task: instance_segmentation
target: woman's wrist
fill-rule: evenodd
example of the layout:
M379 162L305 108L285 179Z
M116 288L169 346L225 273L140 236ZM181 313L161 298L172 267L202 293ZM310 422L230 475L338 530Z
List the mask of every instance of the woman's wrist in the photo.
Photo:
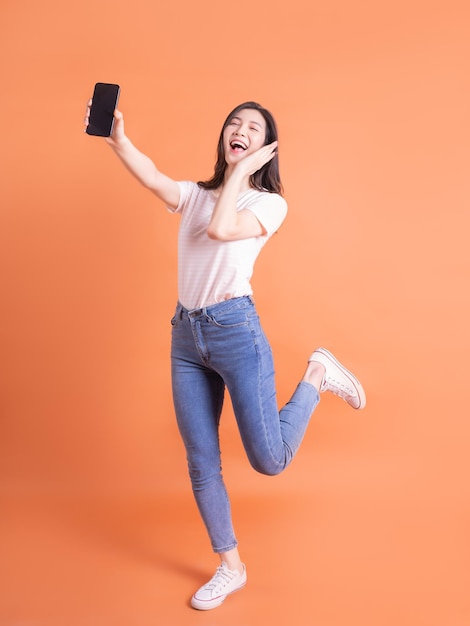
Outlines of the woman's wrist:
M118 138L112 136L106 139L107 141L112 148L117 152L121 152L127 150L125 149L132 145L130 139L125 135L123 135Z

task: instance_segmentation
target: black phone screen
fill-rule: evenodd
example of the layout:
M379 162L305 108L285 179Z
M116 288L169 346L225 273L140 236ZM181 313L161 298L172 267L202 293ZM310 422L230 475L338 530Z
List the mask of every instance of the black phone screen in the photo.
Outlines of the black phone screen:
M102 83L96 83L94 90L90 112L89 121L86 131L89 135L101 136L106 137L110 136L112 131L114 120L114 111L118 102L120 90L120 86L116 84Z

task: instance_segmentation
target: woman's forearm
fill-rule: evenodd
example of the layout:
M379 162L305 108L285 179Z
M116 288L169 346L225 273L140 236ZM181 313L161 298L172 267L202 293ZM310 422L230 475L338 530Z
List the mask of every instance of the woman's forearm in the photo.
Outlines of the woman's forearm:
M109 143L116 154L131 174L144 186L153 192L166 204L175 208L178 204L179 200L179 186L175 181L159 171L153 161L146 155L136 148L127 136L123 136L117 141L109 141Z
M157 178L159 173L155 165L151 159L137 149L126 136L118 142L111 143L111 147L126 167L138 180L142 184L146 187L151 188L154 184L155 179Z
M237 200L241 187L243 181L243 177L233 172L230 177L226 180L215 205L211 219L208 226L207 233L210 238L219 239L230 239L237 234L239 223L239 215L237 209Z

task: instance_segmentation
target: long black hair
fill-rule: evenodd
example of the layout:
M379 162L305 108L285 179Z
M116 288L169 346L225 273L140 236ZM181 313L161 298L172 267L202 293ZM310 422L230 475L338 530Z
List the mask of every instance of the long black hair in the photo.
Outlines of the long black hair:
M213 176L207 181L199 181L198 185L206 189L218 189L223 183L227 164L225 160L225 154L223 140L224 130L232 119L237 116L239 112L245 109L253 109L259 111L263 117L266 123L266 129L265 146L278 140L278 135L277 126L273 116L269 111L256 102L248 101L237 106L227 117L223 125L219 138L217 149L217 159L214 170ZM278 155L276 151L276 155L259 170L250 176L250 185L255 189L275 193L282 194L283 190L282 184L280 179Z

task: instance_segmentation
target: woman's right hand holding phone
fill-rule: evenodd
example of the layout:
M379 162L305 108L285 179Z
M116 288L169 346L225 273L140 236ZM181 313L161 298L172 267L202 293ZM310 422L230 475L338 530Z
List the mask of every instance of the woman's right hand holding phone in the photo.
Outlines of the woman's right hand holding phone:
M116 146L125 139L124 124L123 114L117 109L115 109L114 114L114 122L112 132L110 137L105 138L107 142L111 145Z
M119 142L125 139L124 125L123 114L117 109L115 109L114 114L114 121L111 136L105 138L106 142L115 147L119 146ZM87 104L85 116L84 121L84 131L85 133L89 123L90 113L92 102L92 98L90 98Z

